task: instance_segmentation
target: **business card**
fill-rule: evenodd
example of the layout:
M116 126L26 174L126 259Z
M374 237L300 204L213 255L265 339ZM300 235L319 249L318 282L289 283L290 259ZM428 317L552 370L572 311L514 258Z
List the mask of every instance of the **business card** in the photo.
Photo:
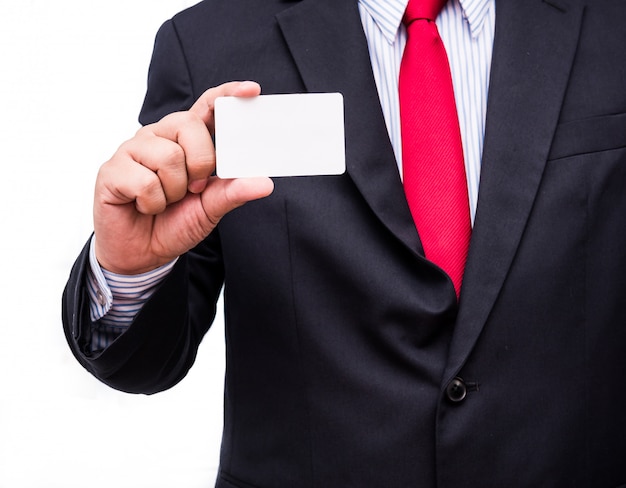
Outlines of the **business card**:
M345 172L345 149L343 96L339 93L314 93L306 94L262 95L250 98L238 97L221 97L215 100L215 125L216 172L219 178L234 178L259 176L280 177L294 176L337 175Z

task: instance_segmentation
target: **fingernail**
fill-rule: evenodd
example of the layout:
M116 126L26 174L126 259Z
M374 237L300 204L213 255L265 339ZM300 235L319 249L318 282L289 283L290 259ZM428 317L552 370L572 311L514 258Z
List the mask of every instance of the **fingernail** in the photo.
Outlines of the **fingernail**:
M192 193L200 193L206 188L208 180L207 179L203 179L201 180L197 180L190 182L188 186L188 190Z

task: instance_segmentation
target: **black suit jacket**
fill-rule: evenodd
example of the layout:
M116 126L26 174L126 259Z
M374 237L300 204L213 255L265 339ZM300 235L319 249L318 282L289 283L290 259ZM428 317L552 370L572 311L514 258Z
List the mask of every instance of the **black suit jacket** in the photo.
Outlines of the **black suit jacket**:
M64 295L64 321L68 340L79 361L102 381L125 391L152 393L172 386L185 375L212 320L219 291L225 282L227 369L225 389L225 420L218 487L610 487L626 483L626 200L626 2L619 0L497 0L496 28L479 201L460 304L448 276L425 259L404 195L383 119L355 0L206 1L165 23L157 38L141 122L149 123L174 110L186 109L207 88L233 79L254 79L266 93L341 91L345 100L347 174L340 176L277 179L274 195L231 212L208 239L181 260L126 333L100 355L88 355L89 324L83 280L86 253L77 260Z

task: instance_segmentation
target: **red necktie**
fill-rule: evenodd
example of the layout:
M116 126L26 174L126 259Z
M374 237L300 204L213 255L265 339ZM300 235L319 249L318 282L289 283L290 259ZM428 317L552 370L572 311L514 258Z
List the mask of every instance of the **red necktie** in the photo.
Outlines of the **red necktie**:
M458 297L460 291L471 232L467 185L459 125L448 59L434 20L447 0L410 0L403 19L407 29L407 42L401 64L399 82L399 92L402 138L403 180L408 203L424 248L426 258L441 267L452 279Z

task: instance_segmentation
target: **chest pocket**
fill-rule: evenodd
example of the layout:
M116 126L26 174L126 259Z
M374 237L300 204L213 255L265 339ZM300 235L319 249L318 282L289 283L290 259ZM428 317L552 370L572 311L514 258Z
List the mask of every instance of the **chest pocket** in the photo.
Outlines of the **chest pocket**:
M576 120L560 124L557 128L550 152L549 161L579 155L617 149L626 147L626 113L616 114Z

